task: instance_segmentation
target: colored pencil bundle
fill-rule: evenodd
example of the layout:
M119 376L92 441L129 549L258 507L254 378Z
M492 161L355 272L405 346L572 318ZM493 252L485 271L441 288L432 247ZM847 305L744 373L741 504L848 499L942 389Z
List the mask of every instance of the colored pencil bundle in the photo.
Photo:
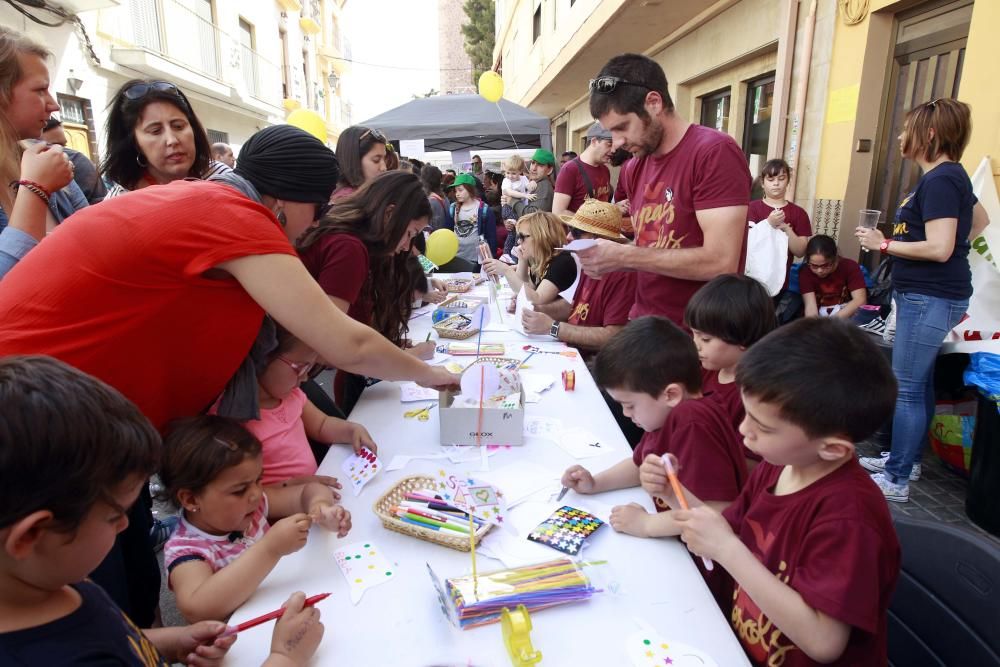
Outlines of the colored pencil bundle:
M521 603L531 612L559 605L586 600L597 591L581 568L604 563L604 561L577 563L568 559L558 559L534 565L493 572L448 579L446 583L449 602L453 606L460 628L466 629L498 622L503 607L514 609Z

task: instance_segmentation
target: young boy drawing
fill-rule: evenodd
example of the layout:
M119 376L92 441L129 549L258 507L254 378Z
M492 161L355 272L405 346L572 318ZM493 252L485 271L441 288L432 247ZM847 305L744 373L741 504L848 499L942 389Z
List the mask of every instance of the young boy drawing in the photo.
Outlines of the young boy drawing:
M747 447L763 456L737 500L722 513L703 503L692 489L687 493L691 509L673 511L681 536L693 553L715 560L735 581L730 617L734 630L754 664L790 667L823 664L857 667L887 664L886 611L899 571L899 547L884 497L855 458L854 443L872 434L892 413L897 389L891 368L864 332L846 323L823 318L800 320L769 334L746 353L736 369L747 413L741 429ZM642 487L675 508L679 506L667 482L661 457L651 455L642 463ZM678 475L685 484L683 466Z
M139 630L98 585L84 578L105 558L120 531L128 524L127 512L156 466L160 455L160 437L138 408L109 386L52 358L38 356L0 358L0 519L0 665L118 665L164 667L175 661L198 667L218 665L236 637L220 638L227 625L218 621L205 621L188 626ZM302 608L304 596L297 594L290 597L286 613L275 627L271 653L264 665L302 665L312 656L324 631L315 608Z
M625 415L646 432L631 456L597 475L577 464L564 471L561 483L583 495L639 486L639 467L646 455L670 452L682 462L689 474L688 479L712 506L720 510L736 498L747 477L747 469L742 449L721 404L701 397L701 367L692 338L665 317L647 316L632 321L605 345L596 357L593 370L595 379L622 408ZM667 506L657 503L660 512L650 514L638 503L613 508L610 519L614 530L642 537L659 537L679 534L680 528Z

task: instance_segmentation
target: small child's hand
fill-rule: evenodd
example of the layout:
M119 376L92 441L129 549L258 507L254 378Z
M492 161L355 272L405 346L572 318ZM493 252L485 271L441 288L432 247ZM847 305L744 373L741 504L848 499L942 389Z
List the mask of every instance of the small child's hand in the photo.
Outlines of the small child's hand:
M662 458L654 454L649 454L643 461L639 469L640 484L645 491L651 495L667 499L673 499L672 490L666 472Z
M311 522L309 515L302 513L297 513L275 522L261 540L280 557L300 550L306 543Z
M529 179L528 183L526 187L527 192L528 192L532 193L536 191L537 187L537 182Z
M223 638L218 637L226 628L226 624L218 621L202 621L179 629L180 633L177 639L177 654L176 661L181 662L191 667L212 667L220 664L226 653L236 639L235 635Z
M360 454L362 446L368 449L376 455L378 447L365 427L359 423L349 422L352 426L351 439L351 444L355 454Z
M315 504L310 510L309 515L312 520L320 526L331 532L336 532L337 537L345 537L350 530L352 526L351 516L349 511L341 505L332 505L324 501Z
M734 543L741 544L738 538L733 532L729 522L718 512L706 505L701 505L688 510L673 510L672 515L681 527L680 537L687 545L689 550L697 556L705 557L722 562L722 556Z
M652 515L637 503L630 503L626 505L621 505L613 508L610 517L610 522L615 531L639 537L648 537L649 533L647 525L647 521Z
M296 592L284 603L285 612L278 620L273 631L270 654L274 656L281 656L297 666L306 664L315 652L324 633L324 627L320 620L320 611L314 606L304 607L305 595L301 592Z
M304 475L291 478L281 483L280 487L287 487L312 483L317 483L329 488L334 499L340 499L341 495L335 489L342 489L342 485L335 477L323 475Z
M563 475L561 481L562 485L570 488L578 493L585 494L592 493L595 486L595 482L591 473L586 469L579 465L574 465L566 470Z

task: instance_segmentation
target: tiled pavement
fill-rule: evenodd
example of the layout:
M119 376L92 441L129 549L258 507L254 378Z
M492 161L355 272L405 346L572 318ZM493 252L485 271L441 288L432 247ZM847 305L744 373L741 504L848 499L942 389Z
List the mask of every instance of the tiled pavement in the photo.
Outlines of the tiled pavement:
M1000 537L990 534L976 526L965 513L965 505L968 482L965 478L944 465L934 453L928 450L923 456L921 479L915 482L910 482L910 498L908 503L888 503L893 514L957 525L987 537L1000 549ZM858 453L862 456L878 456L881 448L878 444L866 442L858 445Z

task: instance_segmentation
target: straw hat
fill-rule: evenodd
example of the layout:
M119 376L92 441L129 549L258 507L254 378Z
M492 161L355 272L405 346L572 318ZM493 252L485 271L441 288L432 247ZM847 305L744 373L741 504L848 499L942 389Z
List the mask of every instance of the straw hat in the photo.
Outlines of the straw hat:
M597 235L602 238L622 242L629 240L621 235L622 217L619 208L614 204L587 198L573 215L564 214L559 216L563 223L585 232Z

